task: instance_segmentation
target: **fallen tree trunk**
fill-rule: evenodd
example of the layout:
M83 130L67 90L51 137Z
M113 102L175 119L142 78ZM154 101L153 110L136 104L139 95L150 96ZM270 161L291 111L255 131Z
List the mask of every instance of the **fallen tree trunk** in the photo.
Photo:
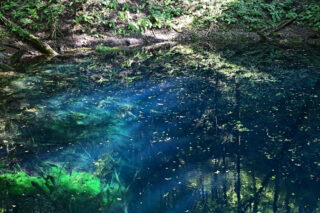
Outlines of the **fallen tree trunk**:
M268 34L274 33L279 31L292 24L298 17L298 16L294 18L293 18L282 23L275 28L268 32Z
M33 35L26 30L23 29L12 22L6 18L0 13L0 23L10 30L10 32L14 34L19 40L25 41L29 44L34 48L40 52L47 55L58 55L58 53L51 48L48 44L42 41L37 37Z
M262 41L266 41L271 40L270 36L271 34L279 31L285 28L293 23L297 18L298 17L291 19L283 22L283 23L280 24L276 27L268 31L266 30L258 31L256 32L260 37Z
M263 41L270 40L269 36L273 33L275 33L289 26L295 22L298 18L300 14L303 10L302 2L301 4L300 2L299 6L296 11L297 14L296 17L292 18L288 20L284 20L284 21L274 28L270 29L269 30L265 29L261 31L258 31L257 33L261 38Z

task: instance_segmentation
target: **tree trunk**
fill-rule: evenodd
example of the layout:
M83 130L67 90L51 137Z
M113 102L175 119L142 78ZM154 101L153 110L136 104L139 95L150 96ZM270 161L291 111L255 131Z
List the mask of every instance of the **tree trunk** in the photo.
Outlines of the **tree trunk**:
M290 199L289 201L290 198L289 197L290 195L288 191L286 194L285 203L285 205L286 213L290 213L291 211L290 204L289 206Z
M58 55L58 53L53 50L48 44L42 41L37 37L33 35L27 31L16 25L12 22L6 18L0 13L0 24L4 25L7 29L9 29L11 33L12 33L20 40L24 41L24 40L28 43L34 48L40 52L47 55Z
M252 174L253 188L254 193L255 195L257 191L256 182L255 173L254 169L252 169L252 173L251 176ZM255 213L259 212L258 211L258 201L257 197L255 197L253 203L253 208L252 212Z
M239 130L237 128L236 133L236 140L237 146L236 144L237 149L236 160L236 166L237 176L236 185L237 203L237 212L240 213L242 212L241 207L241 167L240 169L241 163L241 135ZM236 81L236 108L235 110L237 115L237 119L240 123L241 118L240 107L240 92L239 85Z
M228 208L228 204L227 189L227 172L226 155L226 146L224 143L223 148L223 173L224 177L223 186L223 202L225 210L229 209Z
M278 206L279 190L279 173L278 168L277 168L275 176L275 180L274 193L273 210L274 213L277 213L278 211Z
M292 143L288 142L284 142L281 149L274 159L274 163L272 164L276 165L276 168L268 173L264 179L261 184L261 186L255 194L250 198L246 201L244 202L243 209L244 213L248 207L249 207L254 200L254 199L258 199L258 202L262 193L267 186L272 176L276 174L275 170L279 168L282 161L284 157L286 152L289 150L292 145ZM292 138L292 141L294 141L294 137L290 136L290 134L296 135L299 130L299 128L303 123L310 108L314 107L314 104L308 99L306 99L305 105L299 110L301 113L297 115L296 114L297 120L293 126L292 125L291 131L288 131L288 138ZM318 88L320 85L320 80L319 80L314 84L314 88ZM289 210L290 212L290 208L288 208Z

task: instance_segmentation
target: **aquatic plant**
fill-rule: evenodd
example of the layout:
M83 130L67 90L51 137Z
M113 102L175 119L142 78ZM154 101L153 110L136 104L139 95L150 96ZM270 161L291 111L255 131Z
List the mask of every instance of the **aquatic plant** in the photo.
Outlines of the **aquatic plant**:
M30 212L30 209L40 205L45 206L54 206L53 212L94 212L101 211L109 207L112 202L117 198L120 193L120 187L116 184L111 183L105 184L97 177L89 173L72 171L68 172L56 167L50 167L44 174L37 176L30 176L25 172L0 174L0 183L1 199L7 199L13 203L9 203L3 208L19 208L19 211L24 212ZM25 208L26 205L30 208Z
M17 196L21 195L25 196L33 194L37 192L37 189L33 185L37 185L41 187L44 191L48 193L49 192L48 188L45 187L45 180L37 177L28 176L25 172L17 172L19 173L11 174L9 173L0 175L0 186L1 192L6 194L9 195L17 195Z

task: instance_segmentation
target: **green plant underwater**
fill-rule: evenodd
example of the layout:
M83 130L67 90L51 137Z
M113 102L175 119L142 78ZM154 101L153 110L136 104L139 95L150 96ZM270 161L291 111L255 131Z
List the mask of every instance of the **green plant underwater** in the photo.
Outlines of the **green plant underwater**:
M29 202L35 202L39 197L42 199L41 203L46 203L50 206L55 206L55 211L70 212L71 208L73 212L84 212L81 210L96 211L100 211L109 207L113 201L114 201L121 195L121 189L117 183L111 183L107 184L102 182L98 177L86 172L77 172L73 171L68 173L62 169L56 167L52 167L46 170L45 174L38 176L30 176L24 172L0 174L0 192L2 199L8 197L19 202L14 205L23 205ZM68 205L69 210L63 210Z

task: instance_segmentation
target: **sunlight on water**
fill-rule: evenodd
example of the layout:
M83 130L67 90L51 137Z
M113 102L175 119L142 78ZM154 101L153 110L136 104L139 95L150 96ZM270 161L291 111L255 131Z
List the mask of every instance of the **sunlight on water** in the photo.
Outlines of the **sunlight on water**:
M128 212L133 213L166 212L232 212L239 208L251 212L255 204L263 212L271 211L276 199L277 206L283 209L291 208L295 212L302 208L307 212L316 212L320 189L319 174L319 116L319 70L314 61L296 58L298 62L290 63L293 55L287 50L259 47L238 53L227 50L221 53L193 50L184 54L181 47L169 50L147 54L141 50L126 52L113 56L96 55L91 57L59 59L50 63L30 67L28 73L4 83L1 103L0 131L3 142L0 151L1 163L0 186L5 194L1 208L10 209L13 205L39 213L46 206L49 212ZM20 178L25 185L21 185L34 204L30 206L30 199L12 192L14 185L10 180L12 171L20 171ZM31 193L38 194L42 199L31 199ZM125 65L127 60L136 61L129 66ZM260 60L263 55L270 60ZM63 207L69 204L69 210Z

